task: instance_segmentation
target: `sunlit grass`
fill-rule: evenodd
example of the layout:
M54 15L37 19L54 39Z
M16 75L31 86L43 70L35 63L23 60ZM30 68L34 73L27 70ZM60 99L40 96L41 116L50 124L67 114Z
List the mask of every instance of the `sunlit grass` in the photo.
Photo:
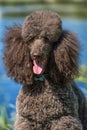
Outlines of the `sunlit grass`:
M87 83L87 66L83 65L81 66L80 67L80 75L77 79L76 77L76 80L84 83Z
M13 124L15 119L15 114L13 113L11 113L11 118L8 117L7 108L4 104L3 106L0 106L0 130L11 130L13 128Z

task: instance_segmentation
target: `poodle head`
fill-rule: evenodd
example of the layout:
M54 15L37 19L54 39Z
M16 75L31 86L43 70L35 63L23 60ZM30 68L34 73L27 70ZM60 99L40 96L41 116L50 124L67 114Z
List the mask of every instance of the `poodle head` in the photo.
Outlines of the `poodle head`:
M22 36L25 42L29 43L31 40L40 39L48 40L51 43L56 42L62 31L61 26L61 21L60 17L57 13L49 11L37 11L31 14L32 15L27 16L23 24L22 29Z
M37 11L26 17L22 26L15 26L7 29L7 32L5 38L5 46L4 57L5 65L7 70L8 76L9 76L15 79L14 80L23 84L32 84L34 80L34 76L37 75L41 75L45 73L47 73L56 83L56 81L60 82L61 77L62 78L66 81L68 79L72 79L73 75L77 74L78 66L77 68L78 47L76 39L72 33L69 33L65 31L62 31L61 22L60 16L57 13L49 11Z
M52 49L52 45L57 41L61 34L62 30L61 25L61 21L60 16L56 13L49 11L37 11L28 16L27 17L24 22L22 26L22 35L23 39L27 45L27 46L29 50L28 50L30 53L31 58L33 62L33 73L35 74L42 75L45 70L48 60L48 58Z

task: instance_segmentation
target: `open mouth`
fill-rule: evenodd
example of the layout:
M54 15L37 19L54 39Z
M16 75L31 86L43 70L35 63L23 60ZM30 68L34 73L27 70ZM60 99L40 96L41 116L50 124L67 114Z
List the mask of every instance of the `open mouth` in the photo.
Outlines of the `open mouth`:
M46 62L42 61L33 60L33 70L34 74L35 74L39 75L43 73L45 67L45 63Z

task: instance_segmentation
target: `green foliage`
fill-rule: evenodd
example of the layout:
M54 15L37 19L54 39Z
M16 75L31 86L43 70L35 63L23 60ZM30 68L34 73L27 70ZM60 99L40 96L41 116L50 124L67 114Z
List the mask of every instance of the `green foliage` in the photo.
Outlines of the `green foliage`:
M11 119L9 119L7 112L7 108L5 106L1 106L0 109L0 130L9 130L13 128L14 117L15 117L13 113L12 112Z
M87 83L87 66L83 65L81 66L80 67L80 76L75 80L85 83Z
M85 84L86 91L87 93L87 66L86 65L82 65L81 67L80 65L80 75L77 79L76 77L76 81L81 82Z

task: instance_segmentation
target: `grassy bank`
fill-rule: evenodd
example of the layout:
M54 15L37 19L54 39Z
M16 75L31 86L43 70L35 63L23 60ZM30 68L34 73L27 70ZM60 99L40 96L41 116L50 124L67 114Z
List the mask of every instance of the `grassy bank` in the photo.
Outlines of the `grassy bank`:
M78 6L74 4L67 4L69 5L65 4L30 4L26 5L17 5L13 6L15 5L9 6L2 6L1 11L1 16L7 16L14 17L25 16L29 14L31 12L35 10L46 10L46 9L58 11L57 12L62 16L74 17L81 18L87 18L87 7L82 5L78 5Z
M60 15L65 16L76 17L81 18L79 17L83 18L87 18L87 0L82 1L84 0L0 0L0 4L1 10L0 14L1 18L3 16L12 16L14 17L25 16L31 12L35 10L39 10L43 9L44 10L49 9L54 10L60 13Z
M54 4L52 3L57 4L55 3L60 4L70 4L83 5L87 5L87 1L85 0L0 0L0 5L20 5L33 4Z

